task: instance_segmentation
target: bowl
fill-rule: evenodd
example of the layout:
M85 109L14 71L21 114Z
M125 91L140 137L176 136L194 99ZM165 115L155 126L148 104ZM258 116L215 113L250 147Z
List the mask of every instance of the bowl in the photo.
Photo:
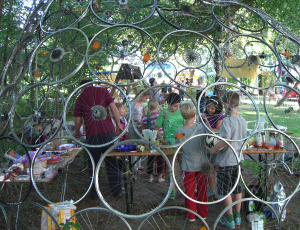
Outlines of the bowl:
M279 147L277 146L269 146L268 149L272 150L279 149Z
M69 148L76 146L73 144L62 144L58 146L57 146L56 150L62 150L64 147L65 150L69 150Z
M119 145L118 147L114 149L114 151L119 152L126 152L135 151L137 147L136 145Z

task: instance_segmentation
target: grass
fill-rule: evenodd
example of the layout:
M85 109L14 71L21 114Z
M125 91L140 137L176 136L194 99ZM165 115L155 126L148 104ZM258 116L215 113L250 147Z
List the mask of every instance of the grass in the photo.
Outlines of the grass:
M266 108L269 115L269 116L276 125L279 125L287 127L287 131L292 132L291 136L296 137L300 137L300 129L298 128L298 124L300 120L300 113L298 113L298 105L292 102L287 102L282 105L278 107L273 106L276 104L271 104L267 103ZM240 110L240 114L247 120L252 120L255 116L255 111L253 110L248 110L242 109L248 107L251 105L249 100L249 103L243 104L239 106ZM264 109L263 104L258 104L259 111L261 116L266 114ZM265 128L271 128L272 125L268 119L266 118L267 123L265 124ZM285 114L285 110L289 108L289 107L293 107L293 111L289 113Z

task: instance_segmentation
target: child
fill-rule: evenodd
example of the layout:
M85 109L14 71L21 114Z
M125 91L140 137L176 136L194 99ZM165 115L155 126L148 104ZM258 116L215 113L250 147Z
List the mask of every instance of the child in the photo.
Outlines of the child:
M119 112L120 116L120 128L121 126L124 130L124 126L125 128L127 124L127 121L125 117L125 106L121 103L115 103L116 106ZM121 140L128 140L129 138L127 134L128 134L128 130L121 138ZM116 124L113 118L112 119L113 124L116 128Z
M204 121L206 124L210 129L211 130L215 132L219 132L221 127L222 121L224 117L223 112L222 114L223 106L222 102L218 96L212 96L207 100L206 104L206 108L204 112L205 113L205 117L203 117ZM207 119L207 123L206 121Z
M150 99L148 103L149 112L145 115L142 118L142 129L149 129L153 130L155 126L155 122L160 113L158 111L158 106L159 104L157 100L153 99ZM157 162L158 182L163 182L166 180L162 177L163 169L163 158L160 156L156 156ZM153 182L153 165L155 158L155 156L150 156L148 157L147 166L147 172L149 175L149 182ZM160 127L159 131L161 135L162 137L163 135L163 131L161 127Z
M183 126L184 120L180 112L180 107L181 97L176 93L170 93L167 98L168 109L162 111L158 117L155 123L155 130L158 130L157 137L158 135L158 139L162 139L163 144L166 145L171 144L169 145L174 145L175 143L175 138L177 129ZM173 183L173 186L171 194L169 198L171 200L175 200L175 196L176 192L175 187L175 183ZM159 130L162 125L164 137L160 134ZM171 163L173 159L173 156L167 156ZM176 166L175 168L175 176L176 174Z
M223 112L222 114L223 106L221 99L217 96L212 96L207 100L206 107L206 108L204 112L203 120L205 123L210 129L211 130L215 132L219 132L221 127L222 121L224 117ZM208 192L208 197L212 196L215 198L213 199L218 199L217 195L215 193L215 174L213 173L209 178L209 186L210 190ZM209 159L211 163L213 163L216 170L217 172L218 166L216 163L216 155L212 155L214 156L209 156Z
M227 146L225 142L220 141L217 145L207 151L212 155L218 151L216 160L219 166L217 179L217 183L219 196L223 196L228 194L232 188L238 178L238 162L234 154L231 149ZM239 140L245 138L247 135L247 124L244 118L238 114L237 110L240 102L238 93L233 91L227 91L221 100L225 103L226 116L223 120L220 131L219 136L229 140ZM238 203L235 207L235 212L230 208L227 212L227 219L219 221L221 225L231 229L235 228L235 225L240 226L241 224L241 219L240 215L241 203ZM242 199L242 187L239 181L237 185L233 191L234 197L234 201ZM231 142L232 147L233 147L238 155L244 142L240 141ZM224 201L225 206L229 206L232 202L232 198L230 194ZM240 160L244 160L243 155L239 156ZM223 150L217 151L222 148Z
M141 91L136 97L141 94L142 94L137 100L133 108L132 109L132 118L138 131L141 132L141 120L143 113L143 107L142 103L146 102L150 97L150 95L149 91L144 91L146 92ZM141 161L137 159L140 157L136 156L132 156L131 159L132 162L136 162L137 163L133 166L132 171L134 173L143 173L142 171L146 169L147 168L141 167ZM128 132L129 139L140 139L139 135L135 132L135 131L132 124L130 124Z
M207 189L206 185L207 181L207 177L200 172L201 165L208 160L205 147L205 137L196 137L191 139L182 146L183 153L182 154L182 163L183 179L185 190L186 195L195 200L195 185L197 189L197 201L207 202ZM196 113L196 109L192 102L189 102L182 105L180 111L182 116L186 121L183 126L176 131L177 135L178 133L184 134L184 137L180 139L176 139L176 143L180 143L185 141L191 137L194 133L196 128L197 128L195 135L198 134L205 133L205 128L202 124L196 125L195 122ZM185 197L185 207L197 213L203 218L207 218L208 209L207 205L203 204L197 204ZM191 222L195 222L195 216L192 212L187 212L187 219Z

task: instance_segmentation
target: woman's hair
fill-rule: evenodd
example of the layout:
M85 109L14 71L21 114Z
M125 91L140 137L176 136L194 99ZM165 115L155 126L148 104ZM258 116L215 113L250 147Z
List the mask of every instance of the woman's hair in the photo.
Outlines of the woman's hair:
M132 99L134 100L140 95L142 95L138 98L140 98L144 96L150 97L151 95L150 96L150 91L148 90L144 90L146 89L142 90L140 92L139 91L137 95L136 93L136 96Z
M237 92L233 91L227 91L223 97L222 100L223 102L229 104L230 107L233 108L238 107L239 105L240 100L239 98L239 94Z
M220 97L215 95L211 96L206 102L206 106L208 106L209 104L213 104L216 108L215 113L213 114L218 114L222 112L223 108L223 105ZM208 114L207 107L206 107L204 113L207 114Z
M180 98L179 94L175 93L170 93L167 98L167 103L171 105L175 104L176 103L180 103L181 101L181 96Z
M84 78L84 79L80 81L80 86L84 84L92 81L92 80L88 78Z
M119 109L122 107L123 107L125 106L121 103L115 103L115 104L118 110Z
M194 117L196 113L196 109L193 103L191 102L186 102L188 103L184 103L181 107L180 112L182 116L185 120L188 120L194 118Z
M149 81L150 85L153 86L155 79L154 78L150 78Z
M148 107L150 111L151 111L157 108L159 104L157 100L153 99L150 99L148 103Z

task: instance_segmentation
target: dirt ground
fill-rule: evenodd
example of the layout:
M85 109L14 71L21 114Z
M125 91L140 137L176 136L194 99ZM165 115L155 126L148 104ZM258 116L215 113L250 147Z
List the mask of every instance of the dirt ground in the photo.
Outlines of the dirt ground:
M287 206L287 218L282 222L281 229L287 230L300 229L300 191L290 201ZM224 208L223 204L222 203L213 204L208 206L209 211L208 212L207 223L211 230L212 229L215 221L221 212ZM81 211L79 210L95 207L105 207L100 200L92 200L88 194L82 201L77 204L77 208L76 212ZM184 196L177 191L176 198L174 201L168 200L164 206L164 207L171 206L179 206L184 207ZM45 206L48 204L38 195L34 189L32 189L26 201L33 201ZM30 211L31 221L39 223L41 218L41 214L39 209L33 209ZM135 220L133 219L126 218L127 223L128 222L132 229L137 229L140 225L144 218ZM144 183L145 189L153 189L154 185L159 183ZM182 212L178 218L182 220L183 224L187 222ZM121 197L119 200L115 198L114 202L118 205L124 197ZM182 226L177 229L194 229L196 228L189 227L183 228ZM5 207L7 214L11 208ZM152 201L149 197L151 202L156 202L154 196ZM98 229L104 229L100 225ZM218 226L216 229L224 229ZM244 229L251 229L251 227L248 227ZM147 229L146 227L141 229ZM34 227L30 229L35 229ZM167 219L167 213L166 216Z
M133 181L134 200L132 208L132 212L136 215L148 212L162 202L170 184L168 178L162 183L157 183L157 175L154 175L155 178L154 183L148 183L148 174L144 174L137 176L137 179ZM188 223L185 217L185 212L180 212L176 213L169 211L165 211L150 219L158 225L159 220L162 221L165 227L161 227L158 229L199 229L203 224L198 222L192 223ZM281 224L281 229L288 230L300 229L300 192L297 192L287 205L287 217ZM110 206L119 211L126 214L126 208L125 195L117 198L107 195L111 193L105 174L103 171L101 181L101 191L105 197ZM36 226L28 229L40 229L41 217L41 209L37 207L33 207L29 205L29 207L23 207L21 210L24 215L24 219L31 223ZM218 203L208 205L208 216L206 221L210 229L212 229L216 220L225 207L224 206L222 201ZM75 206L77 207L76 212L88 208L99 207L106 208L100 199L94 200L91 199L89 193ZM185 198L177 189L175 201L168 200L163 206L164 207L176 206L183 207L185 206ZM43 206L47 206L47 202L40 197L33 187L26 201L36 202ZM133 230L138 229L145 218L136 219L126 218L125 219ZM83 189L87 185L82 182L83 186L71 185L67 190L78 194L82 194ZM94 219L97 223L101 220L109 217L103 213L99 216L94 215L89 218ZM55 184L59 185L61 183L59 180L53 182L53 186L48 186L48 194L55 193L54 186ZM4 207L5 211L7 215L16 213L16 209L11 207ZM120 230L125 228L116 226L112 227L105 227L101 223L97 229L116 229ZM274 225L271 218L266 220L270 229L276 229L276 225ZM151 227L143 225L142 229L157 229L154 224ZM251 229L250 223L246 224L241 229ZM83 177L87 177L88 174L85 175L78 173L78 181ZM171 226L171 222L176 220L177 227ZM0 229L5 229L4 225L0 223ZM218 225L216 229L223 229Z

